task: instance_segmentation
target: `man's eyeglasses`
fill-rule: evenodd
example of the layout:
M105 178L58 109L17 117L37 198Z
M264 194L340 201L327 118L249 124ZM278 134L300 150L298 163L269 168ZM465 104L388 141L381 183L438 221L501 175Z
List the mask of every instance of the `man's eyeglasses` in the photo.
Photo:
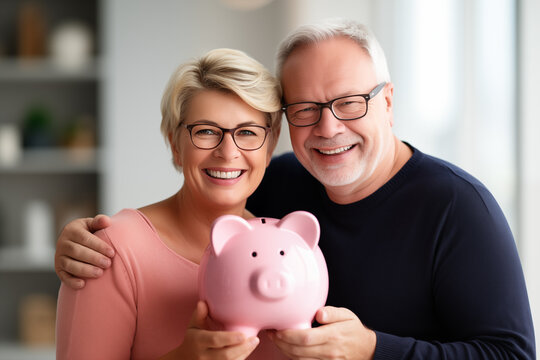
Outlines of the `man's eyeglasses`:
M214 125L206 124L193 124L187 125L182 123L179 125L184 127L189 131L191 140L194 146L200 149L210 150L216 148L222 142L225 133L230 133L236 146L240 149L250 151L256 150L262 147L266 139L267 135L270 131L270 127L255 125L250 125L240 126L232 129L222 128Z
M359 119L365 116L368 111L368 104L369 100L376 96L386 84L386 82L382 82L375 87L369 94L362 94L343 96L324 103L316 102L301 102L284 105L282 108L286 116L288 122L292 125L298 127L305 127L315 125L320 121L322 113L322 109L326 107L330 109L332 113L337 119L345 121Z

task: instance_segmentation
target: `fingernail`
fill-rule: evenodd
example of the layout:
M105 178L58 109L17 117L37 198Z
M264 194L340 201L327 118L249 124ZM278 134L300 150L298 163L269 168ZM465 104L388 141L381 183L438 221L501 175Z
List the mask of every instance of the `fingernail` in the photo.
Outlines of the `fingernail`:
M115 254L114 250L110 249L107 249L106 251L106 255L111 258L114 257Z
M249 340L250 344L254 346L258 345L260 340L259 339L258 337L251 337Z
M108 268L111 264L111 260L107 258L105 258L100 260L100 265L103 267Z
M322 322L326 322L327 318L327 314L325 310L321 310L321 315L320 313L321 319Z
M99 277L103 274L103 270L100 268L96 268L94 271L94 276Z

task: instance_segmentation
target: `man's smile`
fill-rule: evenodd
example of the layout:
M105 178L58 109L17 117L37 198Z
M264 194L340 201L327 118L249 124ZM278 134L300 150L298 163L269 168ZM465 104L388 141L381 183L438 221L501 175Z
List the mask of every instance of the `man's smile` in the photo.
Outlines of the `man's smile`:
M349 150L355 146L356 145L347 145L349 146L345 146L333 149L314 149L317 151L322 154L327 155L334 155L342 153Z

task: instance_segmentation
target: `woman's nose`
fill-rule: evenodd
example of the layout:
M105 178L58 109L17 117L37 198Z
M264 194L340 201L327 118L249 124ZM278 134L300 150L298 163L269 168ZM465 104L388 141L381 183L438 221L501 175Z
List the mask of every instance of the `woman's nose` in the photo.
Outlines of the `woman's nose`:
M220 144L216 147L215 151L216 155L225 159L232 159L237 157L240 153L240 149L236 145L233 138L231 132L227 133L224 133L223 138Z

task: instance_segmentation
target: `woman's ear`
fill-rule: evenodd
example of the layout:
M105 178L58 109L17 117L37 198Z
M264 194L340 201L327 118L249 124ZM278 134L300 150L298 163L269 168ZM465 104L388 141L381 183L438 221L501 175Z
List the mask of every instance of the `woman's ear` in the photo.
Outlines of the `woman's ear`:
M170 145L173 157L173 160L176 165L180 167L182 166L182 163L180 158L180 154L178 150L176 141L174 141L175 137L174 137L172 132L169 132L168 137L169 145Z

